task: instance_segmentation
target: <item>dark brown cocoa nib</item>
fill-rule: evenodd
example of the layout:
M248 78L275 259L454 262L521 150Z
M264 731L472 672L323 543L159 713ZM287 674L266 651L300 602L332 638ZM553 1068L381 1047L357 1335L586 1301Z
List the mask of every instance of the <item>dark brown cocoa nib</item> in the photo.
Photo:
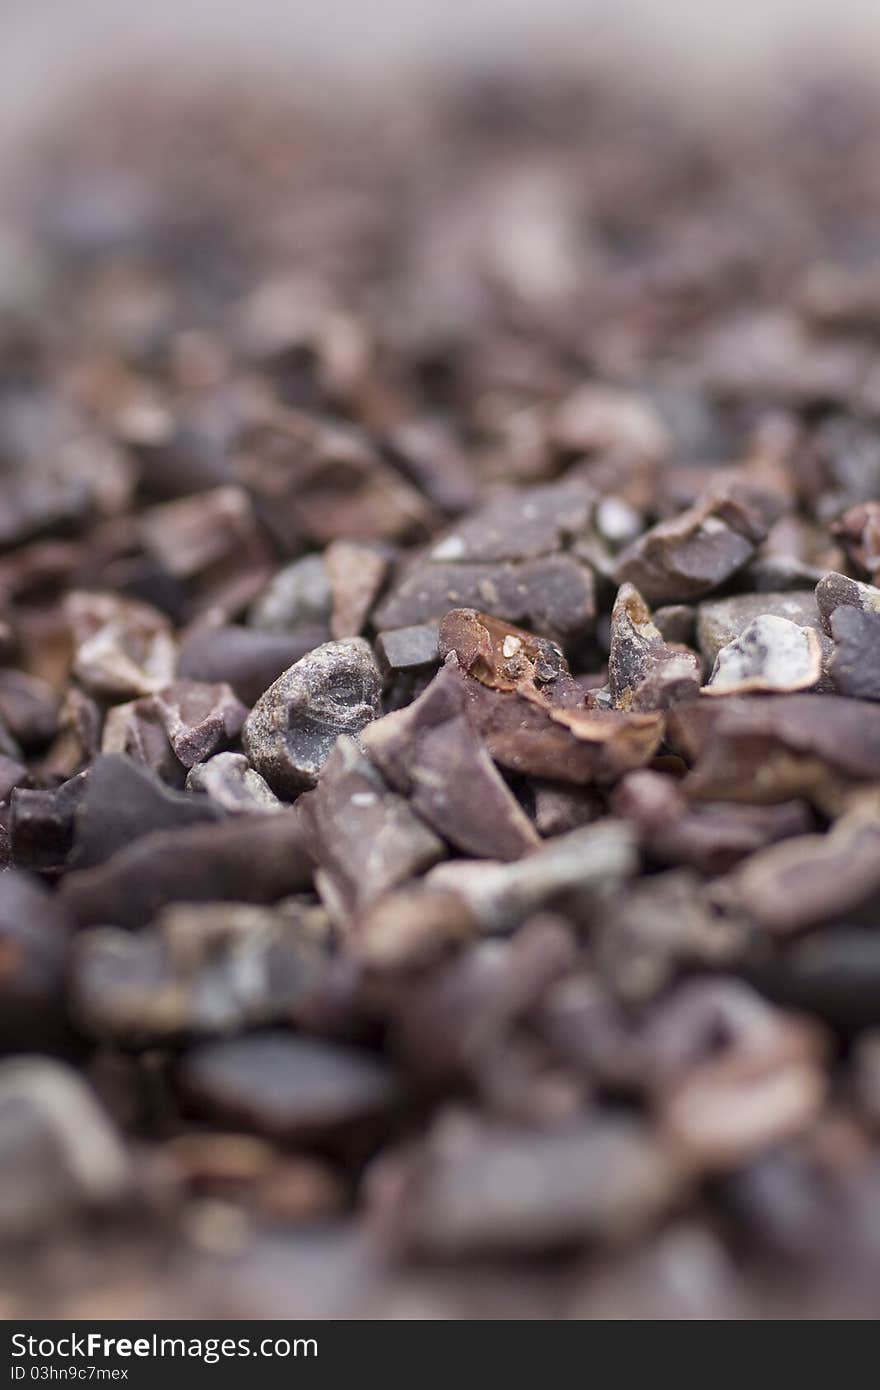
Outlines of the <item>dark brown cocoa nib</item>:
M734 117L687 121L632 82L535 72L403 95L367 120L353 94L318 118L271 91L177 93L146 83L66 113L3 237L0 412L0 1267L8 1318L181 1318L824 1318L880 1316L880 403L877 178L880 96L848 78L737 104Z
M537 837L525 814L493 764L467 713L467 698L457 669L445 666L420 697L407 708L385 716L364 730L363 743L368 755L395 788L409 798L415 812L458 850L483 858L515 859L537 846Z
M270 903L309 886L311 875L295 812L271 817L238 817L216 826L193 825L185 829L155 831L131 843L94 868L75 870L66 875L60 890L63 901L81 925L108 923L135 928L151 921L158 910L168 903L226 901Z

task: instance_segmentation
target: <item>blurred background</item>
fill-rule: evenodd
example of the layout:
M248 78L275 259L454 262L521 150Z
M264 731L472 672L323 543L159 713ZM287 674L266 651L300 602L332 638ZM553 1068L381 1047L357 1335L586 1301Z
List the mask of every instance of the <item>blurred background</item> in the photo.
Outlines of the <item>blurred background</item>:
M598 61L640 67L644 75L691 99L731 98L746 83L785 83L799 67L821 55L826 66L842 60L876 65L880 54L880 8L875 0L682 0L541 0L446 0L389 0L378 6L352 0L326 0L318 7L299 0L161 0L147 7L127 5L117 0L2 0L3 82L0 92L0 132L7 143L19 138L52 112L62 113L77 91L97 76L136 66L191 73L254 66L287 82L325 95L327 82L386 86L429 67L456 67L504 61L532 66L557 54L595 66Z

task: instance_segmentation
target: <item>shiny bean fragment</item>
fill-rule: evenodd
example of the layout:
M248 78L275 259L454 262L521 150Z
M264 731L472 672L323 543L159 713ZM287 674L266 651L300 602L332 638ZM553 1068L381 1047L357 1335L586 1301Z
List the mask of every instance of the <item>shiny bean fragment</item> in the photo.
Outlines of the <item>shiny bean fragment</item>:
M245 722L242 736L244 749L251 763L278 795L287 796L314 786L339 734L358 734L377 716L381 692L381 678L370 647L363 638L352 638L319 646L284 673L260 698Z

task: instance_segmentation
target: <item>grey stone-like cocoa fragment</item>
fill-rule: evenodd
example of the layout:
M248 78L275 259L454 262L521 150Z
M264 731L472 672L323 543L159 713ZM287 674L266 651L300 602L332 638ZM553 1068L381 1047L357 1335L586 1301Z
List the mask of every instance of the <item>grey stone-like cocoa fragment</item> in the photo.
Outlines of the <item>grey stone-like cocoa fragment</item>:
M264 631L323 633L312 645L329 640L332 597L330 582L323 555L310 554L282 567L274 574L266 587L251 606L248 619L249 626Z
M697 609L697 644L710 670L721 649L738 638L755 619L770 614L816 632L822 640L822 625L816 595L808 590L779 593L746 593L700 603ZM823 641L823 652L830 656L831 644Z
M363 743L368 755L391 784L410 799L414 811L449 842L467 854L508 860L519 858L539 843L533 827L493 764L467 716L467 701L459 671L445 665L422 695L409 706L386 716L364 732Z
M863 1033L854 1047L854 1089L857 1105L862 1115L866 1118L871 1129L875 1132L880 1128L880 1030L873 1026ZM872 1006L876 999L876 977L872 969L870 996ZM872 1016L861 1022L876 1023L876 1017ZM819 965L822 953L814 963Z
M863 699L880 700L880 610L867 612L855 607L844 606L834 611L831 617L831 630L835 648L829 671L840 694Z
M24 756L23 752L10 732L2 718L0 718L0 752L4 756L11 759L18 759Z
M531 914L573 902L585 913L620 889L621 883L635 872L638 861L634 829L625 822L608 818L543 843L540 849L512 864L454 861L436 866L427 876L427 886L456 892L472 911L485 932L502 932L511 930Z
M338 540L331 543L324 552L323 560L332 595L332 609L330 621L331 636L336 640L362 635L371 610L383 585L388 567L388 552L377 546L349 540Z
M41 535L81 525L88 515L92 500L91 491L85 478L75 476L60 462L53 466L44 461L24 460L16 467L4 460L3 488L0 492L0 550L21 544Z
M231 1123L289 1142L318 1140L386 1115L397 1100L398 1089L392 1071L378 1058L366 1052L283 1032L272 1032L198 1044L183 1055L178 1074L180 1088L187 1102L200 1114L216 1122Z
M717 696L756 691L788 692L808 689L816 685L821 675L822 665L822 651L818 637L814 631L773 614L765 614L752 620L739 636L719 651L703 694Z
M748 1285L721 1238L703 1221L691 1216L667 1227L653 1239L627 1251L614 1260L588 1264L564 1315L579 1321L701 1321L754 1319L759 1316L760 1299L750 1296Z
M200 630L183 642L180 653L179 677L209 683L228 682L239 699L250 708L278 677L292 665L328 639L327 627L305 628L294 632L266 631L235 625Z
M290 796L314 786L339 734L359 734L379 713L382 679L369 644L362 638L351 638L319 646L284 673L260 698L245 723L242 736L244 749L254 767L280 796Z
M71 1067L45 1058L25 1057L0 1063L0 1237L5 1241L48 1238L79 1213L117 1207L131 1193L132 1173L120 1138L93 1096Z
M142 838L97 867L67 873L59 889L64 904L81 925L100 924L134 928L149 922L166 903L228 901L271 903L311 885L311 864L303 847L296 814L292 810L272 816L235 817L218 824L199 825L180 830L158 831Z
M177 649L168 618L146 604L113 594L81 591L70 593L64 602L74 645L74 675L87 690L96 695L110 700L129 699L151 693L169 684L174 679Z
M77 1024L89 1035L103 1040L147 1046L192 1035L223 1035L271 1023L292 1022L326 970L326 954L297 915L243 904L205 904L177 905L164 909L154 926L135 933L102 926L78 935L74 948L71 981L72 1007Z
M611 697L616 708L637 711L660 709L695 699L699 693L702 666L695 652L669 646L652 620L650 611L638 591L628 582L619 589L612 611L608 669Z
M868 614L880 613L880 589L835 572L826 573L816 586L815 597L823 630L830 636L832 631L831 624L832 616L838 608L849 608Z
M247 715L247 709L236 697L230 685L226 683L211 684L182 679L156 693L152 698L158 717L166 732L169 742L178 761L186 768L190 768L219 751L240 734Z
M82 792L74 811L73 848L70 860L70 868L89 868L104 861L140 837L155 831L173 829L222 819L225 812L211 802L173 791L147 769L122 755L104 755L97 758L89 768Z
M782 511L782 505L777 495L743 484L732 484L724 493L712 494L672 519L658 523L624 551L617 563L615 574L618 583L632 582L649 605L676 603L699 597L720 586L747 563Z
M342 923L359 914L376 898L428 868L446 855L446 847L403 797L390 790L375 767L349 736L340 736L326 762L317 788L301 798L297 806L305 842L317 865L316 884L333 918Z
M33 878L15 870L0 872L0 955L4 964L0 977L0 1038L5 1049L26 1046L46 1047L59 1036L63 1017L63 993L66 977L72 922L62 905Z
M187 791L205 794L216 807L231 814L273 813L283 809L284 805L260 775L252 768L243 754L224 752L215 755L204 762L196 764L189 772L186 782Z
M439 1121L422 1145L397 1160L398 1170L386 1188L398 1198L385 1204L381 1169L374 1174L373 1196L374 1220L390 1242L409 1254L448 1258L527 1255L567 1248L589 1241L614 1242L630 1239L656 1222L682 1196L688 1181L672 1150L662 1145L644 1123L626 1118L601 1117L548 1131L496 1126L464 1116Z
M707 386L725 399L766 404L775 403L797 409L814 404L845 404L856 398L867 368L866 345L857 339L808 333L792 311L775 307L762 307L723 321L711 330L701 353Z
M420 624L379 632L377 639L377 653L380 665L391 673L421 671L440 663L438 630L434 625Z

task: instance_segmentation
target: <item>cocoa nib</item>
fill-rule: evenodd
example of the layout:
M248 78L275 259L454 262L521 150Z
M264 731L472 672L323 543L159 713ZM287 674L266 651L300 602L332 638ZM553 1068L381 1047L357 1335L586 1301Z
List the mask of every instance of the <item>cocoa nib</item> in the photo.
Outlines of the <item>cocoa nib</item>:
M831 636L831 619L836 610L841 607L854 609L869 614L880 612L880 590L841 574L832 572L823 576L816 587L815 596L824 631Z
M562 652L556 644L492 616L469 609L457 609L448 613L441 623L439 637L440 657L445 658L453 651L460 669L490 688L498 690L516 690L520 684L543 684L569 675L568 667ZM565 680L566 690L571 683Z
M649 762L659 748L663 734L663 716L658 713L627 713L622 711L553 705L539 694L522 691L504 693L490 690L477 681L467 684L468 712L494 760L509 771L577 784L612 782L625 772Z
M107 755L96 758L90 768L73 814L72 849L69 866L79 869L89 868L104 861L142 836L158 830L182 829L186 826L222 819L223 811L209 801L186 796L170 789L146 769L129 758L119 755Z
M86 1213L118 1211L131 1197L134 1185L132 1167L123 1140L88 1087L71 1066L46 1058L5 1059L0 1066L0 1192L0 1234L6 1243L48 1238L56 1227Z
M439 663L440 657L437 629L428 623L379 632L377 643L377 652L380 663L389 673L422 671Z
M378 714L381 678L369 645L362 638L352 638L319 646L284 673L260 698L248 717L243 730L243 745L251 763L277 793L287 796L314 785L340 733L357 734Z
M832 532L839 537L852 560L873 584L880 578L880 502L869 501L851 508L832 527Z
M182 645L179 664L179 677L211 684L227 681L239 699L251 707L281 674L326 639L325 630L312 628L296 631L266 631L239 626L223 626L196 632Z
M830 666L830 673L837 689L841 694L864 699L880 700L880 611L863 611L860 607L842 606L832 612L830 620L831 632L835 647Z
M471 606L529 628L574 648L582 647L593 631L595 602L592 570L568 554L551 555L517 563L500 562L489 564L444 559L443 542L430 559L415 564L374 610L374 622L383 629L439 621L451 607ZM449 552L455 551L450 541Z
M180 905L163 910L154 926L135 934L103 926L78 935L73 958L72 997L76 1020L89 1035L143 1048L164 1040L203 1035L224 1035L248 1026L291 1021L320 979L327 960L318 940L310 934L307 922L298 914L234 904Z
M244 755L225 751L194 765L187 777L186 790L204 793L216 807L230 813L271 813L283 809L283 804L260 775L249 764Z
M649 604L667 604L702 596L721 585L747 563L783 509L779 499L772 494L744 484L735 484L726 493L712 494L674 519L659 523L631 545L619 558L615 572L618 583L633 583Z
M306 843L318 867L316 883L333 916L343 923L364 910L377 897L423 871L445 855L445 846L402 796L390 790L375 767L348 736L340 735L325 764L318 788L299 799L298 810Z
M74 672L83 685L94 694L115 700L148 694L168 684L173 678L176 659L176 647L169 622L162 614L140 603L109 594L73 592L68 597L66 606L74 648Z
M72 923L67 913L48 892L23 873L9 870L0 875L0 998L2 1002L2 1023L0 1027L4 1050L56 1044L63 1033L64 1013L64 992Z
M671 739L695 759L695 767L685 786L690 796L705 799L782 801L801 794L820 801L839 780L868 781L880 776L880 709L866 701L812 694L796 694L777 697L759 696L706 702L706 714L687 724L674 710L667 718Z
M624 710L643 711L665 708L695 698L699 692L701 667L696 653L685 648L668 645L651 619L651 614L639 592L627 582L619 591L612 610L609 661L609 689L615 706Z
M872 813L855 812L840 818L828 835L799 836L752 856L736 873L734 879L718 885L718 892L725 898L731 892L739 905L762 926L779 933L794 932L838 916L866 908L874 910L880 890L877 850L880 839L880 820Z
M468 717L467 699L459 673L452 667L444 667L425 692L406 709L389 714L364 731L363 743L367 753L393 787L408 797L416 813L444 838L463 852L486 858L514 859L534 848L538 842L534 829L493 765Z
M670 1152L636 1121L610 1118L549 1132L486 1125L466 1117L451 1116L437 1126L420 1148L387 1161L401 1167L391 1190L403 1192L401 1204L383 1208L381 1174L375 1175L375 1219L391 1244L417 1254L445 1257L519 1255L568 1247L587 1238L601 1242L624 1240L651 1225L676 1201L686 1185L686 1176Z
M822 651L816 634L811 630L774 615L767 614L754 619L739 636L719 651L703 693L711 696L754 691L776 691L783 692L807 689L817 684L822 669Z
M244 1037L199 1044L186 1053L181 1061L179 1083L184 1096L196 1111L216 1121L240 1124L255 1131L288 1140L316 1139L383 1115L397 1099L393 1072L380 1060L333 1044L280 1032L271 1032Z
M644 847L651 857L662 863L688 864L708 874L721 873L740 860L775 841L803 834L812 828L813 820L807 803L798 800L768 806L706 801L690 803L678 784L669 776L646 770L629 773L618 785L612 796L613 810L635 822L639 827Z
M80 924L108 924L134 928L149 921L162 906L177 901L209 902L216 901L271 902L310 885L311 871L293 811L283 815L234 818L221 825L195 825L182 830L158 830L123 848L99 866L68 873L61 887L61 899Z
M511 625L470 610L456 610L447 615L441 627L441 650L448 652L444 679L451 690L458 672L464 670L470 679L457 678L466 696L469 717L482 736L494 761L513 772L578 783L615 780L622 772L649 760L659 746L663 727L660 714L629 714L586 706L584 689L571 675L558 646Z
M591 571L567 553L591 523L594 495L585 484L565 482L500 497L462 522L440 540L397 583L375 611L375 622L382 627L406 626L440 618L452 607L469 606L577 645L589 635L594 611L593 585Z

